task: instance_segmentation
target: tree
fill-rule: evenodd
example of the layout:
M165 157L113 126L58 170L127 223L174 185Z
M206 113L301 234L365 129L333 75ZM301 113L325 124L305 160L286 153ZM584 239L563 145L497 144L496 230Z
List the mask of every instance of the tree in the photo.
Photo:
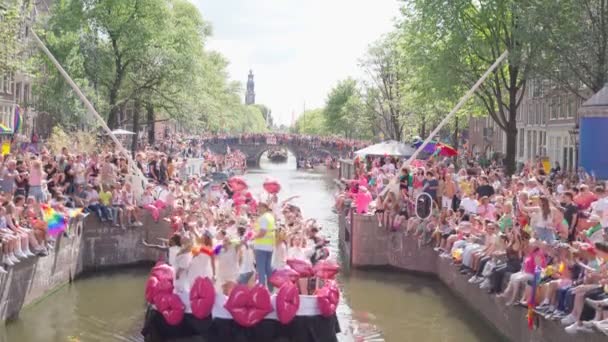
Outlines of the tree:
M421 42L420 48L427 49L438 56L437 60L446 62L442 65L434 65L436 71L442 75L446 84L472 86L492 63L506 50L510 52L508 61L498 68L479 89L476 95L488 114L506 134L506 155L505 159L506 173L511 175L515 170L515 164L517 136L516 118L518 108L522 100L526 83L538 54L538 46L533 43L534 29L528 13L533 10L533 6L528 2L512 0L491 0L487 1L463 0L444 1L440 0L414 0L406 2L402 9L405 19L411 21L426 40Z
M404 91L404 85L408 82L409 72L407 65L403 63L397 47L397 35L389 34L372 45L369 49L361 64L368 77L364 83L366 106L374 119L372 121L385 138L399 141L403 139L407 118L412 114L406 107L406 97Z
M266 105L260 104L254 104L253 106L258 108L262 114L264 119L267 124L267 128L272 128L274 125L273 116L272 118L270 107L269 109Z
M313 135L318 135L320 136L328 134L328 130L325 122L324 111L323 109L306 110L301 116L299 116L293 128L293 132L298 134Z
M7 0L0 4L0 47L0 75L3 75L25 69L24 59L20 57L26 47L23 40L23 33L25 30L25 21L31 10L31 5L30 1L18 0Z
M341 135L347 138L355 138L368 137L370 132L364 105L356 80L348 78L338 83L332 90L327 97L325 108L323 110L324 124L327 132Z
M543 48L543 61L537 65L537 75L555 81L564 88L582 98L586 98L602 89L608 80L608 0L536 0L534 4L534 19L538 22L537 41Z

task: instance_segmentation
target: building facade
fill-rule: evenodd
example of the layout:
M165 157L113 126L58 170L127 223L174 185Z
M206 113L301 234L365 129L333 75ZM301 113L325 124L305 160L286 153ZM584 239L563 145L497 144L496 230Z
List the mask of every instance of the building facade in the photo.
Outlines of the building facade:
M578 157L575 134L578 121L577 113L583 101L580 97L562 89L553 82L545 80L529 80L517 114L517 126L518 130L516 160L521 164L540 157L547 157L551 164L559 163L563 170L575 170ZM493 152L506 153L506 135L490 117L472 117L469 121L469 131L470 135L469 148L473 154L477 153L490 158Z

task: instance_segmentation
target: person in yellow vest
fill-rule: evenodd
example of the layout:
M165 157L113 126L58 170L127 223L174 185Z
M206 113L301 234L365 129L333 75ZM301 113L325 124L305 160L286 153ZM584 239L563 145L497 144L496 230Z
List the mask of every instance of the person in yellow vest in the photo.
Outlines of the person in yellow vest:
M272 272L271 262L275 243L275 219L267 203L260 202L258 206L258 213L259 215L254 225L253 244L253 248L257 274L258 274L259 283L267 287L271 290L273 289L268 280Z

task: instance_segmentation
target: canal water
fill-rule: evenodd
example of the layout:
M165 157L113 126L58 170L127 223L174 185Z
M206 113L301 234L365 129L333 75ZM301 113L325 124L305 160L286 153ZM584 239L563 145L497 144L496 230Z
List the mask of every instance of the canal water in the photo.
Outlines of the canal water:
M338 313L343 332L340 337L340 341L367 342L436 341L447 342L500 341L501 337L479 317L465 307L461 301L453 296L445 286L435 279L412 276L392 271L363 271L357 270L340 276L342 298ZM143 295L148 269L120 270L80 279L24 310L18 319L0 327L0 342L78 342L143 341L139 333L142 323L145 308ZM296 170L294 157L290 155L287 163L273 164L263 157L260 169L252 170L245 176L252 189L261 191L264 178L270 175L280 181L283 187L282 199L292 195L301 195L293 202L301 207L305 217L316 217L323 227L322 233L331 240L332 253L339 259L337 217L332 211L335 189L332 175L322 171Z

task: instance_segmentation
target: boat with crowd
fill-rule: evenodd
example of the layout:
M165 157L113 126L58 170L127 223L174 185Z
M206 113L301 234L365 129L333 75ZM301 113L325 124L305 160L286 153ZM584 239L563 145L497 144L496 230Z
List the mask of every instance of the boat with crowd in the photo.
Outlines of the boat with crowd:
M293 198L278 202L281 185L275 179L267 179L263 184L264 198L254 198L245 180L238 176L233 176L219 186L206 187L206 191L199 194L203 203L200 207L174 208L166 219L172 230L168 240L159 245L148 244L149 247L164 250L167 256L153 267L146 284L145 295L148 304L142 333L146 341L261 341L327 342L336 341L340 329L335 312L340 300L340 292L335 279L340 267L331 258L327 247L328 243L319 233L320 228L314 219L303 220L299 207L290 203ZM198 218L193 217L195 213L200 214Z

